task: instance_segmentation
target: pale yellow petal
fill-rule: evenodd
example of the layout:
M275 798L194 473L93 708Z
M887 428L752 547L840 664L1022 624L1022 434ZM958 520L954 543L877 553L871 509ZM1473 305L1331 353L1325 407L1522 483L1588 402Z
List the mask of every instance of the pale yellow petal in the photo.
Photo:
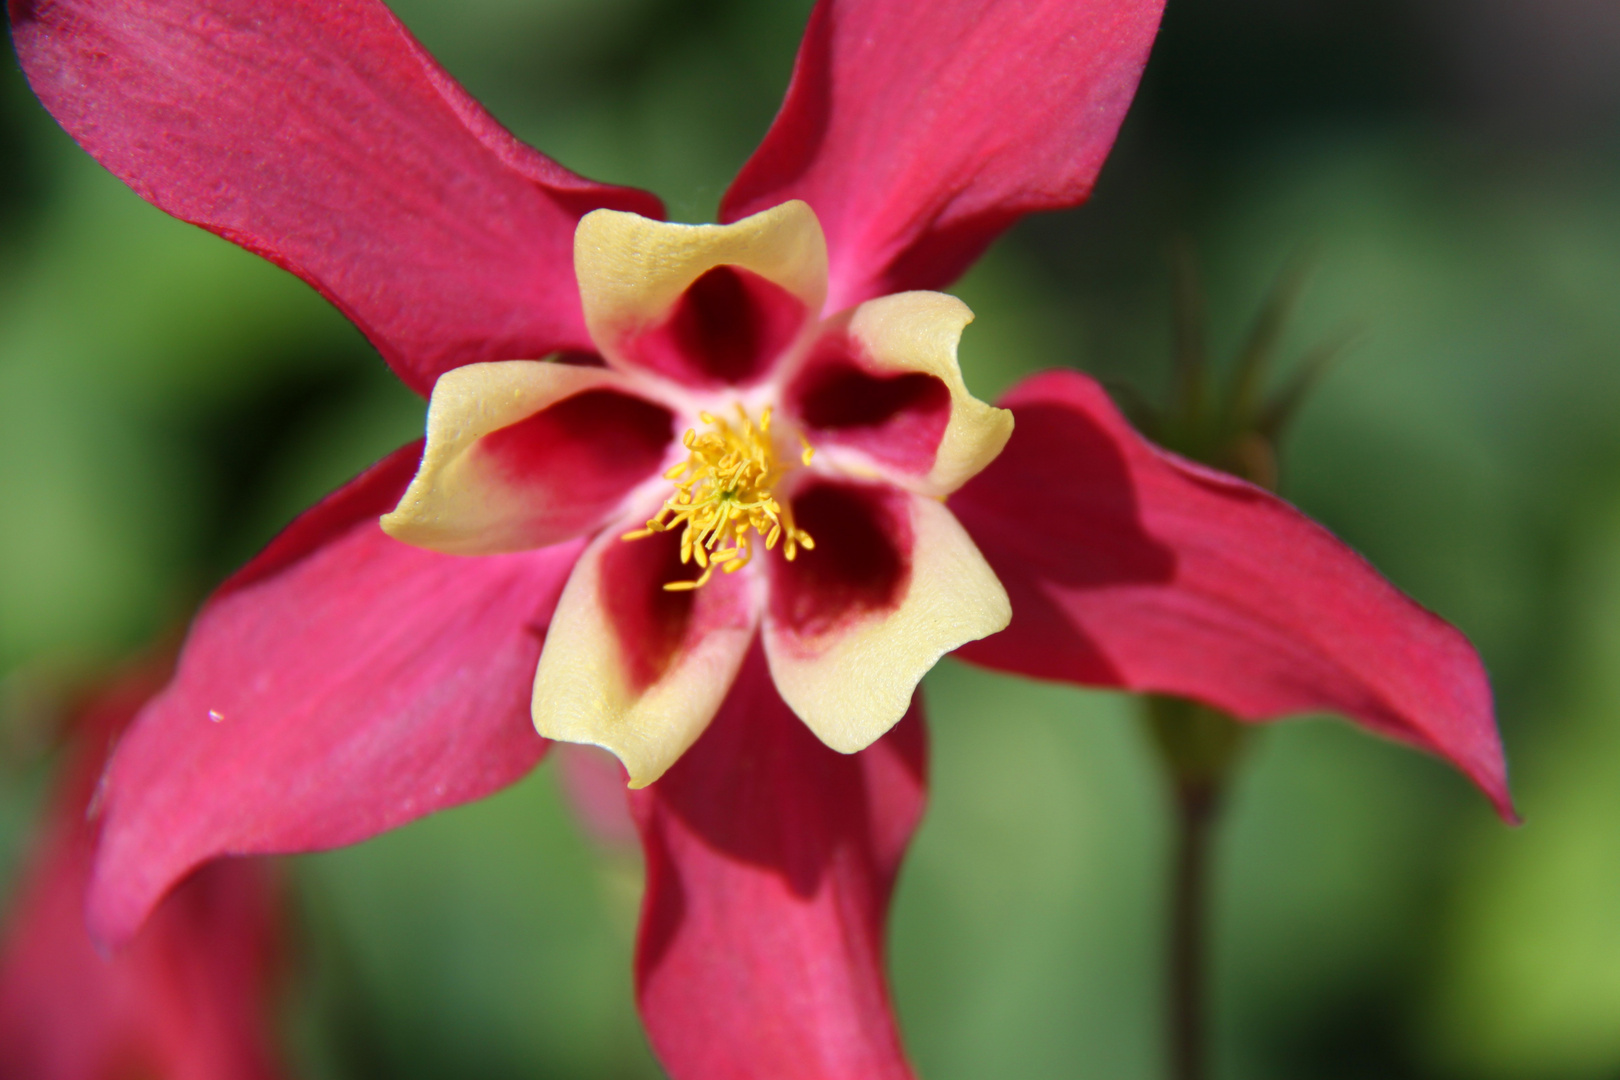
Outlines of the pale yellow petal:
M767 616L763 638L773 678L785 701L826 745L845 754L865 749L903 717L919 680L948 651L1006 628L1012 612L1006 591L955 516L942 503L924 496L909 496L913 540L910 581L905 596L893 610L856 617L847 625L807 641Z
M824 236L814 213L803 201L793 200L728 225L693 225L659 222L630 213L599 208L581 218L575 237L575 265L586 322L594 340L611 363L628 363L621 344L629 337L665 319L686 289L705 273L721 265L741 267L786 290L805 304L811 320L819 315L826 293L827 255Z
M973 318L971 310L957 298L937 292L916 291L887 296L861 304L848 314L847 332L860 348L862 364L868 372L879 376L921 373L938 378L950 392L951 412L931 469L922 477L878 466L873 470L911 490L934 496L948 495L989 464L1004 448L1013 430L1013 413L981 402L968 391L960 370L957 351L962 331Z
M517 551L556 542L579 532L578 506L546 506L546 491L507 475L498 462L476 452L479 440L574 396L595 389L626 391L630 384L623 376L610 370L539 361L508 361L470 364L447 372L436 382L429 405L423 462L397 507L381 519L382 528L392 537L413 545L451 554L478 555Z
M613 588L661 589L661 580L628 580L620 567L603 567L615 545L658 543L666 537L624 541L613 528L590 545L565 587L547 633L534 684L532 715L538 733L553 740L598 745L615 754L628 770L631 788L653 783L692 745L712 720L736 676L758 624L750 574L718 575L701 589L683 594L692 605L690 622L678 647L650 683L638 686L631 652L639 642L627 641L623 625L615 623L607 590Z

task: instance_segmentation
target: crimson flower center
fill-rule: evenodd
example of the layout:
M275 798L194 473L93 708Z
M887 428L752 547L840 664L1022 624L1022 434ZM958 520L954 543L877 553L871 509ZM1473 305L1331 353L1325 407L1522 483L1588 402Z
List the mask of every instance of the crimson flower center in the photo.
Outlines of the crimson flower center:
M681 529L681 563L696 563L702 572L699 578L665 583L664 590L677 591L696 589L708 582L717 566L728 574L745 567L752 557L755 536L762 538L768 551L782 541L784 557L793 561L799 549L812 550L815 544L809 534L795 526L790 506L778 500L774 491L782 477L797 464L809 465L814 451L801 434L799 462L779 456L770 430L771 410L767 405L756 424L741 404L736 405L737 423L703 412L698 415L706 430L688 429L682 441L690 456L663 474L676 489L645 528L622 535L628 541Z

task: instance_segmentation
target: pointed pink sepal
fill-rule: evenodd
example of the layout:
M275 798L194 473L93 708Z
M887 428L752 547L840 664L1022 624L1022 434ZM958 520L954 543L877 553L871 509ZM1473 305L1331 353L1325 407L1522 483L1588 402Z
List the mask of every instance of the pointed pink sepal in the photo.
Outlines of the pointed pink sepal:
M631 795L646 854L648 875L637 958L639 1006L655 1052L674 1080L912 1080L894 1024L884 973L884 928L897 865L921 816L925 790L925 748L920 704L884 738L859 754L842 756L821 744L777 696L761 650L755 646L719 713L701 739L656 783Z
M558 349L591 349L572 269L575 225L591 208L610 207L661 217L661 203L650 194L586 181L516 140L460 88L378 0L9 0L13 42L30 84L52 115L93 156L151 203L282 265L307 280L363 330L406 383L424 396L444 370L474 361L542 357Z
M89 899L90 929L108 945L127 940L170 887L194 867L219 855L317 850L353 843L431 812L488 794L524 776L544 751L528 717L532 678L552 611L581 541L513 555L461 559L408 546L383 535L375 516L398 500L421 452L417 444L404 448L300 518L210 601L193 624L173 682L144 711L120 745L107 775L102 846Z
M812 13L784 104L766 137L721 202L721 221L732 221L795 197L806 201L821 220L830 258L828 313L889 293L944 287L957 277L996 236L1025 213L1073 206L1087 198L1128 108L1159 25L1161 0L822 0Z
M1252 485L1159 450L1132 429L1094 381L1074 371L1038 375L1015 388L1001 403L1015 414L1016 429L1004 454L949 501L1011 595L1014 617L1007 631L959 649L959 656L980 664L1036 677L1190 697L1252 721L1310 712L1334 712L1451 761L1483 790L1504 817L1514 818L1488 680L1477 653L1461 633L1396 590L1359 555L1285 502Z

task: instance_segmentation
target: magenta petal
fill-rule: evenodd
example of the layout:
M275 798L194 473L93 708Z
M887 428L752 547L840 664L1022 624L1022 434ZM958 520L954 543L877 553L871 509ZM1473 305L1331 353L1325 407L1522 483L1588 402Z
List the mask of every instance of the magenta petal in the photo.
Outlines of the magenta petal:
M1477 654L1461 633L1396 590L1360 556L1286 503L1257 487L1158 450L1130 428L1095 381L1074 372L1053 372L1027 380L1000 402L1017 417L1013 438L1001 456L953 497L949 504L996 571L1012 599L1013 621L1005 632L963 647L957 655L984 665L1038 677L1187 696L1252 721L1317 711L1333 712L1448 759L1480 786L1506 818L1513 815L1488 681Z
M788 560L780 549L773 549L765 562L770 571L769 613L783 634L806 643L850 629L862 616L887 614L897 608L906 596L912 573L915 535L905 493L887 484L831 480L807 482L791 499L795 523L816 541L814 555Z
M1072 206L1086 199L1129 105L1159 21L1163 0L820 0L811 17L784 104L767 136L723 199L721 220L732 221L792 198L804 199L816 213L826 236L831 261L828 312L895 291L942 288L962 272L999 233L1026 212Z
M152 673L142 672L115 687L91 708L80 724L65 781L23 879L0 948L0 1075L12 1080L78 1080L82 1078L167 1077L179 1080L268 1080L278 1074L272 1055L272 1005L279 939L274 886L266 865L254 860L233 860L206 867L176 890L129 947L108 959L97 953L83 925L83 898L91 869L96 829L85 817L108 744L157 685Z
M285 266L320 290L364 330L404 380L424 395L444 370L475 361L541 357L558 348L590 349L573 274L573 228L585 211L604 206L661 217L659 200L642 192L589 183L517 141L461 90L378 0L9 0L14 44L33 88L54 116L84 148L150 202Z
M783 406L805 429L808 440L816 447L851 447L883 464L914 475L926 476L936 463L941 443L951 419L953 402L949 388L936 376L918 371L899 373L874 372L856 340L842 329L822 333L784 391Z
M172 884L201 862L222 854L315 850L355 842L438 809L481 797L525 775L544 750L528 716L531 685L547 623L581 542L512 555L462 559L407 546L383 535L373 515L377 504L396 500L408 477L415 447L408 447L310 512L209 602L193 625L174 681L148 706L118 748L106 780L102 845L88 907L93 933L111 944L128 938Z
M780 700L756 643L718 716L700 740L656 784L631 794L646 853L648 874L637 960L640 1007L653 1047L673 1080L910 1080L893 1019L884 974L884 931L895 870L922 812L925 790L925 748L920 703L884 738L859 755L843 756L823 746Z
M811 314L803 302L788 290L744 268L724 264L707 271L687 288L665 321L626 341L625 352L646 368L678 383L709 388L754 384L769 375L798 336Z

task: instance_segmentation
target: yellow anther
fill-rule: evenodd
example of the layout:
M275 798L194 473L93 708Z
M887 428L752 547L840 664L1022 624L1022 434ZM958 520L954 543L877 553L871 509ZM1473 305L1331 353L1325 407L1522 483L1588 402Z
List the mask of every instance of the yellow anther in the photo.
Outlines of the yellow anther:
M687 460L663 474L677 489L646 527L622 535L628 541L682 528L681 557L683 564L695 561L704 572L697 579L666 583L665 590L682 591L699 588L709 580L716 566L731 574L749 563L753 552L750 532L762 537L768 550L782 540L784 557L792 561L799 548L814 549L812 538L794 524L790 508L774 498L773 489L793 464L779 462L770 433L771 410L767 406L756 425L739 403L736 424L702 411L698 416L709 430L688 429L681 443L690 452ZM801 463L809 465L813 450L801 434Z

